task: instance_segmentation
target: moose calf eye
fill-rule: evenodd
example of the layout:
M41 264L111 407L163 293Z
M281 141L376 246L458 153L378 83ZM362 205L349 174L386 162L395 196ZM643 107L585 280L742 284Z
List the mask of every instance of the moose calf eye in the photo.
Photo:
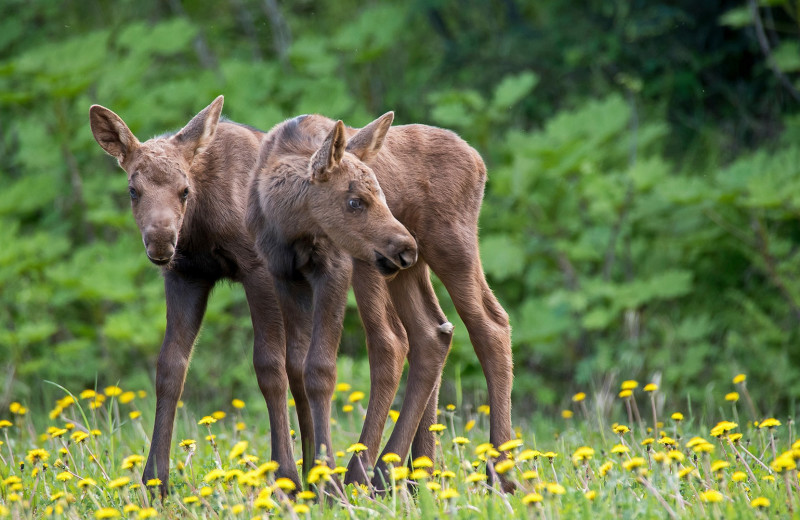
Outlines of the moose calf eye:
M361 199L355 198L353 198L348 200L348 205L350 209L355 210L361 210L363 207Z
M129 189L129 193L130 197L132 200L136 200L138 198L138 194L135 188L131 187Z
M190 188L186 187L181 194L181 197L183 201L187 200L189 193L189 189Z

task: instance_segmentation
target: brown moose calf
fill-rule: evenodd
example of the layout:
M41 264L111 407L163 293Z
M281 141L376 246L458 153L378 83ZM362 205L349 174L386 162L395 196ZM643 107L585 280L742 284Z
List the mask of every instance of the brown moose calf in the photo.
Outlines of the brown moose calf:
M133 215L140 230L148 258L162 269L167 307L167 327L157 364L156 381L156 414L151 445L143 476L144 482L158 475L163 496L167 493L171 441L177 403L182 392L191 352L203 319L210 291L219 280L226 279L242 283L249 305L255 335L253 361L260 388L268 405L273 457L280 465L278 473L293 480L299 488L300 483L292 451L286 397L285 342L281 315L277 305L270 275L253 249L252 240L243 226L249 177L265 133L231 122L218 122L224 99L220 96L176 134L156 137L141 144L118 115L96 104L90 108L90 123L95 139L105 151L115 158L127 173Z
M512 438L509 401L513 379L509 318L487 285L479 259L477 222L486 178L486 168L478 153L452 132L424 125L390 126L394 116L390 112L361 129L351 129L320 115L301 116L274 127L266 138L253 179L246 218L258 252L265 257L273 277L282 311L299 321L312 312L314 332L309 346L302 321L286 326L289 378L303 377L314 419L300 429L304 433L314 426L316 449L330 449L329 412L335 377L335 361L350 265L346 255L354 256L352 283L367 336L371 383L370 399L360 441L368 447L366 460L351 459L346 482L366 482L365 466L376 465L373 485L384 490L387 470L378 454L382 431L398 385L406 355L409 360L408 386L398 421L382 453L434 457L435 440L427 427L435 421L439 381L452 338L452 326L446 319L433 292L428 266L441 278L467 328L487 380L490 405L490 441L496 446ZM400 238L381 242L366 234L373 210L384 219L383 205L416 237L418 258L415 264L404 257ZM309 205L311 191L323 192ZM505 490L513 489L511 482L502 482Z

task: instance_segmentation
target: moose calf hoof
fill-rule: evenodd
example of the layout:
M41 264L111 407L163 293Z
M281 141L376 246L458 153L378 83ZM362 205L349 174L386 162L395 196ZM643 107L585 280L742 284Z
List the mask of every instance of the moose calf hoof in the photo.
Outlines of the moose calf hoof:
M454 325L450 322L446 322L438 326L438 330L439 332L444 334L448 334L448 335L452 333L454 329Z

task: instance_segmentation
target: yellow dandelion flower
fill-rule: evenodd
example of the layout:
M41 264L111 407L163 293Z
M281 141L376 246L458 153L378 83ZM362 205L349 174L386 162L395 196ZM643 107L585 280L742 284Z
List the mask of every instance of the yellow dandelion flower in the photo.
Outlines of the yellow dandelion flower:
M7 428L13 426L13 424L11 421L7 420L0 420L0 429Z
M350 384L346 383L338 383L335 388L336 392L343 392L341 393L349 392L352 388Z
M766 508L770 507L771 503L770 503L769 499L768 499L764 497L757 497L750 502L750 506L753 508Z
M231 460L238 458L242 456L249 445L248 441L243 440L236 443L231 449L228 455L228 459Z
M717 472L727 468L730 467L730 463L726 461L722 460L717 460L712 463L710 468L712 472Z
M621 455L629 452L630 450L631 449L626 446L621 444L617 444L612 447L611 452L612 453Z
M296 514L300 515L304 515L310 513L310 509L308 505L304 504L296 504L293 509Z
M692 448L695 453L711 453L715 450L715 446L708 442L703 442L696 445Z
M612 469L614 462L612 461L608 461L603 464L599 467L599 472L602 477L606 476L611 469Z
M642 457L634 457L622 463L623 468L629 471L633 471L635 469L642 467L646 465L646 460Z
M298 493L297 492L296 498L299 500L312 500L316 498L316 495L313 491L305 490Z
M683 479L690 475L695 477L699 479L699 473L696 468L690 466L685 468L681 469L678 473L679 478Z
M239 399L233 399L231 403L233 407L237 409L241 409L245 408L245 403L243 400Z
M559 455L556 452L548 451L543 453L542 452L542 456L547 458L551 461Z
M44 462L48 460L50 455L45 449L38 449L30 450L26 456L25 459L32 464L35 464L39 462Z
M56 476L57 480L64 482L69 480L73 478L72 474L66 471L62 472L61 472Z
M308 478L308 483L315 484L321 480L326 481L330 480L330 476L332 471L328 466L322 465L317 465L310 470Z
M477 408L477 412L486 416L490 415L490 406L488 405L481 405Z
M288 478L282 477L275 480L275 486L285 491L292 491L296 489L296 484L292 480Z
M95 511L95 518L100 519L106 519L115 518L121 516L120 512L114 508L104 507L106 508L101 508Z
M655 392L657 389L658 391L658 385L657 385L653 383L648 383L650 384L644 385L646 386L642 389L646 392Z
M715 503L721 502L724 498L723 494L716 490L710 489L699 494L700 497L704 502Z
M439 493L439 497L444 500L458 498L460 495L456 489L452 488L448 488L443 490Z
M738 427L738 424L730 421L720 421L716 426L711 429L711 436L718 437Z
M625 425L616 425L613 429L614 432L620 435L623 435L630 432L630 429Z
M670 460L680 463L684 461L685 460L685 456L681 451L677 450L670 450L667 455Z
M395 453L389 452L384 455L381 459L385 464L396 464L401 462L401 460L400 456Z
M214 419L221 420L225 418L226 417L226 413L223 411L216 411L211 414L211 415Z
M241 513L245 510L245 506L242 504L237 504L231 507L231 512L236 515L240 514Z
M399 411L393 409L389 411L389 418L393 421L391 422L396 423L399 417Z
M658 440L658 443L667 446L674 446L676 443L675 439L672 438L667 436L664 436Z
M765 475L761 477L762 482L763 481L773 482L775 481L775 477L772 475Z
M792 456L790 452L786 452L775 459L770 465L772 469L779 473L789 470L797 469L797 465Z
M517 461L522 461L534 459L538 458L542 453L537 450L525 449L516 456Z
M759 423L758 428L760 429L764 428L768 428L772 429L773 428L781 425L780 421L774 418L767 418L769 419L765 419Z
M745 472L741 471L737 471L732 474L731 479L735 482L742 482L746 480L747 480L747 476Z
M446 406L446 410L451 412L456 410L456 406L453 404L447 404Z
M467 438L462 436L458 436L454 438L453 437L452 443L458 445L465 445L469 443L471 441Z
M407 478L409 474L409 469L405 466L400 466L391 468L391 478L395 481L399 481Z
M197 423L200 425L209 425L214 423L218 420L211 416L205 416Z
M679 412L676 412L671 415L671 419L677 422L679 422L683 420L684 419L684 415L683 414Z
M734 433L728 435L728 439L733 442L736 443L743 437L743 433Z
M572 410L565 409L561 411L561 417L564 419L570 419L574 416L574 412L570 411Z
M82 399L91 399L96 397L97 393L92 389L84 389L78 396Z
M524 480L530 480L537 479L538 477L538 472L534 470L527 470L522 473L521 478Z
M415 480L422 480L426 479L430 477L430 472L429 474L427 470L419 468L421 469L414 469L409 476L410 479Z
M67 433L68 430L64 428L60 429L59 430L58 428L53 431L50 434L52 438L57 438Z
M429 428L429 431L436 433L440 433L444 431L447 427L445 425L438 423L434 423L436 424L432 424Z
M733 379L733 383L736 384L744 383L746 380L746 375L744 374L737 374Z
M162 481L158 478L147 479L146 486L149 487L156 487L162 485Z
M345 404L344 406L343 404L342 411L345 413L349 413L353 411L354 409L353 405L349 404Z
M501 452L506 452L520 447L523 445L523 441L520 439L512 439L501 444L497 449Z
M361 391L354 391L349 395L348 400L351 403L355 403L365 398L365 393Z
M597 496L597 492L594 490L589 490L584 493L585 498L586 498L591 501L595 500Z
M141 417L141 412L137 410L136 410L129 412L129 417L131 420L135 420Z
M732 402L736 402L738 401L740 396L738 392L730 392L724 395L724 397L726 401Z
M104 394L109 397L115 397L120 396L123 392L123 390L117 386L109 386L104 389Z
M125 476L121 477L112 480L108 482L108 487L112 489L122 487L126 485L131 481L130 477Z
M543 497L541 494L534 492L525 495L522 500L523 504L527 505L539 503L543 501Z
M641 441L640 445L647 446L652 445L655 441L653 438L649 437L650 438L646 438Z
M97 483L94 479L90 478L85 478L80 480L77 484L78 488L93 487L97 485Z
M475 420L469 420L465 425L465 432L470 432L474 427L476 423Z
M130 391L126 391L120 395L118 399L120 403L125 404L129 403L135 399L136 395L134 392Z
M204 481L208 483L212 483L224 477L226 472L221 469L215 469L210 471L204 478ZM149 486L149 481L148 484Z
M495 466L495 471L499 474L504 474L513 468L514 468L515 464L513 460L506 459L496 463Z
M627 398L631 397L633 393L632 390L629 390L625 389L627 390L622 390L618 393L618 397L623 398Z
M150 507L139 510L138 515L139 519L155 518L158 514L157 510L151 507Z
M482 473L474 472L465 477L465 481L468 483L472 483L481 482L487 480L487 475Z
M433 462L429 457L425 456L420 456L412 461L412 466L415 468L429 468L433 467Z
M638 387L638 382L634 380L627 380L622 382L621 387L622 390L632 390Z
M566 490L563 486L557 483L547 483L546 488L547 492L554 495L565 495Z
M349 453L360 453L367 450L367 446L362 443L354 443L348 447L346 451Z
M188 496L183 498L183 503L188 504L193 504L199 502L199 498L196 496L191 495L193 496Z
M141 509L140 508L139 506L135 504L126 504L123 508L123 512L126 514L137 512Z
M592 448L585 446L578 448L573 454L572 458L575 463L582 461L591 459L594 455L594 451Z
M583 392L578 392L572 396L572 401L575 402L580 402L586 399L586 394Z

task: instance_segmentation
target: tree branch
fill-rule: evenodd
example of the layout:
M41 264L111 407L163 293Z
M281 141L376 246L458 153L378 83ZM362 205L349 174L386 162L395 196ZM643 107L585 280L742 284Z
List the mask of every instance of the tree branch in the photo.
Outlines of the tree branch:
M800 92L794 87L789 79L778 66L773 57L760 15L758 5L756 0L749 0L749 5L754 22L757 39L768 64L779 81L789 92L796 101L800 102Z

